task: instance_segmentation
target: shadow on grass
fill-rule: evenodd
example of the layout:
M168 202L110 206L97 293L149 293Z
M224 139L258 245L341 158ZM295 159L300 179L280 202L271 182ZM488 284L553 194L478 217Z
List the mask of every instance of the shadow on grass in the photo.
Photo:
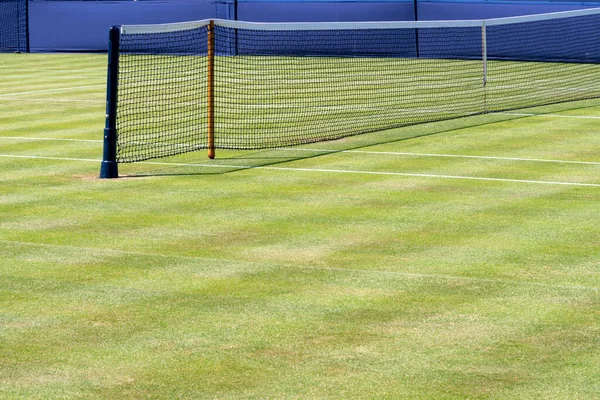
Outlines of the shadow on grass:
M140 171L121 175L120 178L137 178L163 176L170 176L219 175L256 168L271 167L296 161L316 158L347 151L362 149L372 146L395 143L450 133L458 130L484 126L502 122L516 120L551 113L597 107L597 102L590 104L589 100L515 110L513 115L509 112L481 114L441 121L424 123L361 134L335 140L312 143L285 148L254 151L233 151L217 150L217 158L210 160L198 161L199 152L169 158L168 161L149 161L137 163L137 167ZM219 157L223 152L225 156Z

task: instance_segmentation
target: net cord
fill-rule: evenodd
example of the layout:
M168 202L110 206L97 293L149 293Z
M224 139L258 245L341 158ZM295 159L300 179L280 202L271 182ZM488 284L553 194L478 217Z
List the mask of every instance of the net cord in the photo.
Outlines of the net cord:
M487 36L486 34L487 32L485 20L482 25L481 31L482 33L482 49L483 71L483 87L485 87L487 83Z
M388 21L366 22L310 22L276 23L249 22L218 19L214 19L214 25L227 28L263 31L336 30L381 29L404 29L468 27L494 26L550 20L600 14L600 8L591 8L578 10L540 14L501 18L470 20L414 21ZM195 29L209 25L211 20L196 21L177 23L145 25L121 25L121 34L168 33Z

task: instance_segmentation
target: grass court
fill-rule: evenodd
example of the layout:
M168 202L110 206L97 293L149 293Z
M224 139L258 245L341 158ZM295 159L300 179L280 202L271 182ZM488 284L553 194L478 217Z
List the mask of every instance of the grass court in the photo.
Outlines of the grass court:
M203 152L120 166L121 179L98 180L105 113L106 54L1 54L0 65L0 399L100 398L315 399L600 399L600 191L600 100L580 101L411 126L322 143L265 151L219 151L212 162Z

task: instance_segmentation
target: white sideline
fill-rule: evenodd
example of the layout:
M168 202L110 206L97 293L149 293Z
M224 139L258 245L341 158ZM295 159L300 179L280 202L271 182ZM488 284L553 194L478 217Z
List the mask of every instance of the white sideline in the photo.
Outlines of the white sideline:
M352 150L319 149L298 148L278 148L275 150L294 152L294 151L305 152L328 153L354 153L361 154L384 155L412 156L417 157L467 158L474 159L485 159L505 161L542 162L543 163L559 163L585 165L600 165L600 162L590 161L563 160L514 157L487 156L433 153L398 152L382 151ZM6 136L0 136L0 140L59 141L102 143L104 140L96 139L79 139L57 138L22 137Z
M15 141L23 140L28 141L26 140L33 141L60 141L81 142L85 142L102 143L104 140L96 139L80 139L58 138L50 138L28 137L18 137L4 136L0 136L0 140L17 140Z
M592 165L600 165L600 162L588 161L578 161L564 160L544 159L509 157L489 156L467 155L448 154L426 153L402 152L377 151L355 150L339 150L341 151L322 149L292 148L281 148L277 150L288 151L297 151L331 153L349 153L381 155L395 155L404 156L427 157L467 158L478 159L485 159L505 161L541 162L542 163L562 163L569 164Z
M99 159L90 159L80 158L60 157L42 156L24 155L20 155L0 154L0 157L5 158L31 159L38 160L46 160L69 161L73 161L92 162L96 162L100 163L102 161Z
M432 174L404 173L396 172L374 171L345 170L325 169L300 168L280 167L256 167L254 168L262 169L288 171L318 172L329 173L363 174L372 175L386 175L410 177L441 178L439 179L452 179L471 180L497 182L528 183L535 184L558 185L572 186L593 187L600 187L600 184L551 181L528 180L518 179L498 178L476 177L454 175ZM250 169L255 167L246 167Z
M29 91L17 92L0 94L0 97L4 97L15 96L26 94L42 93L62 91L76 90L81 89L93 88L97 88L101 87L105 88L107 86L104 84L98 84L94 85L76 86L70 87L66 87L49 89Z
M88 100L82 99L84 100L62 99L52 99L54 98L46 99L37 99L12 97L6 97L4 98L0 98L0 101L9 101L34 102L57 103L93 103L98 104L102 103L104 104L107 102L103 100Z
M585 183L569 182L532 180L501 178L477 177L454 175L432 174L406 173L399 172L377 171L344 170L338 169L304 168L261 166L253 166L214 164L184 163L154 162L145 161L137 164L153 165L219 168L250 169L260 169L278 171L314 172L323 173L353 174L395 176L425 178L452 179L515 183L521 183L585 187L600 187L600 183ZM66 158L62 157L36 156L26 155L14 155L0 154L1 158L12 158L67 161L101 162L100 159Z
M562 118L585 119L600 119L600 116L583 116L567 115L553 114L549 114L541 113L543 114L528 113L506 112L499 112L496 114L512 115L516 116L539 117L549 117Z
M27 69L10 67L0 67L0 71L14 71L27 73L46 72L52 72L58 74L69 74L79 72L89 72L106 71L106 67L95 67L79 69L55 69L49 68L43 69L31 68Z
M600 288L592 286L576 285L566 285L516 280L472 277L467 277L452 275L440 274L412 273L400 271L386 270L349 269L330 267L323 267L307 265L278 264L280 268L307 269L321 271L325 271L379 275L383 275L400 276L410 278L418 278L466 281L500 284L508 284L571 290L588 290L598 292ZM251 261L211 258L207 257L165 254L122 250L105 248L85 247L65 245L8 240L0 239L0 243L11 245L42 247L62 249L71 249L79 252L83 251L149 257L172 258L176 259L199 260L222 262L248 264L252 265L271 264L266 262L266 263Z

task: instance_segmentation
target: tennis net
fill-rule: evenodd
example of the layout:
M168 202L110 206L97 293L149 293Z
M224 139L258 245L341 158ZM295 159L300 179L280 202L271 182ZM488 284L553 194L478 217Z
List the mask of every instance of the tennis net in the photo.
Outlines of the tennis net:
M600 97L600 8L567 12L488 20L448 21L331 23L255 23L219 20L157 25L122 26L114 29L112 73L113 90L109 97L107 132L115 132L115 162L134 162L208 148L211 159L213 149L250 149L275 148L335 139L413 124L561 102Z

